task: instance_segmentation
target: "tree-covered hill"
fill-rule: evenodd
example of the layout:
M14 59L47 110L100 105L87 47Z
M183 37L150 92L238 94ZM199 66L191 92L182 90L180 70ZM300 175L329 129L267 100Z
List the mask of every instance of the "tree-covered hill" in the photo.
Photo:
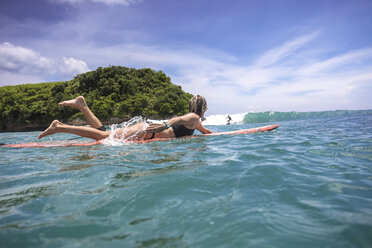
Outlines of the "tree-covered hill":
M72 108L58 106L58 102L71 99L83 94L92 112L104 123L108 124L111 118L128 119L134 116L142 116L150 118L163 118L187 113L188 101L192 95L183 91L180 86L172 84L170 79L161 71L155 71L151 69L136 69L118 66L105 67L79 75L70 81L21 85L0 87L0 131L13 131L29 129L37 130L48 126L52 120L56 119L66 122L79 118L83 119L82 114Z

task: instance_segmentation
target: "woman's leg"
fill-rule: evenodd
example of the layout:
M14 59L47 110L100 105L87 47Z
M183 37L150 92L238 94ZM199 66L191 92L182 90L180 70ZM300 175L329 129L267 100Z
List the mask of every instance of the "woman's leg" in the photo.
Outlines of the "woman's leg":
M76 108L82 112L87 120L91 127L95 128L99 128L102 127L102 124L98 118L93 114L87 105L84 97L82 96L80 96L76 98L75 99L61 102L57 105L64 106L68 106Z
M73 126L64 124L58 121L59 120L54 120L48 128L43 132L39 135L38 139L40 139L46 136L51 135L57 133L68 133L78 135L84 137L93 139L98 140L100 140L108 137L110 133L109 131L101 131L97 129L90 127Z

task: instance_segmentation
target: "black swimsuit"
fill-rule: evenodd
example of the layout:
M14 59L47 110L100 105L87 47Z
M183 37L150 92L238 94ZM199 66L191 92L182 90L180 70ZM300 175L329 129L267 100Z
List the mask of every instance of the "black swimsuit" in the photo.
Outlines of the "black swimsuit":
M175 125L177 126L172 126L173 131L176 137L176 138L185 136L189 136L193 134L195 129L189 129L187 128L183 125Z
M195 129L189 129L187 128L183 125L175 125L177 126L172 126L172 129L176 137L177 138L185 136L191 136L194 132ZM152 140L155 136L155 131L149 139Z

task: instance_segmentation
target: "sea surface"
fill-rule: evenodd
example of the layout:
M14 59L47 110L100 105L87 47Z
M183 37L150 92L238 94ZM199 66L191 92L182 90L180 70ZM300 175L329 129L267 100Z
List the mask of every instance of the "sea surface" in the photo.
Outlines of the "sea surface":
M102 145L86 147L22 148L0 147L0 247L219 247L372 247L372 110L359 111L335 111L304 113L284 112L247 113L238 116L231 115L233 119L232 125L213 125L211 121L207 127L216 132L243 129L277 123L281 126L274 131L252 134L216 136L153 142L144 144ZM0 133L0 143L20 143L37 141L36 137L41 132L19 132L15 133ZM65 134L57 134L44 140L68 140L77 136Z

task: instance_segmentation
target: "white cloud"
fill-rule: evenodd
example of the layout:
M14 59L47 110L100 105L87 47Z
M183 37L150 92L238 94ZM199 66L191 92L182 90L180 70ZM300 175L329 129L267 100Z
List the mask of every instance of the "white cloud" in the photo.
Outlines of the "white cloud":
M14 45L5 41L4 43L0 44L0 70L6 71L23 72L23 73L28 72L37 72L42 73L53 70L55 65L53 60L42 56L37 52L30 49Z
M347 65L358 64L366 60L367 59L372 58L372 48L368 48L366 49L362 49L345 53L346 54L337 55L328 59L322 60L307 66L306 66L299 71L300 74L308 75L312 75L316 73L328 72L333 69L338 69L342 66Z
M41 82L42 78L61 75L68 77L71 77L77 74L89 71L87 64L84 61L73 58L68 58L64 57L60 62L43 56L38 52L28 48L14 45L8 42L0 43L0 84L13 84L17 82L26 83L37 82Z
M64 57L63 58L63 63L59 68L62 73L67 76L74 75L82 73L89 71L89 69L87 65L84 61L75 59L71 57L68 58Z
M183 65L187 68L180 69L177 79L180 82L188 82L184 88L193 93L204 94L212 104L210 108L215 113L223 110L226 114L228 109L238 112L243 112L253 110L277 110L286 111L295 110L299 111L339 109L356 109L360 106L369 105L364 102L368 101L372 108L372 101L368 99L363 99L351 101L351 94L361 87L372 86L371 63L372 49L368 48L340 53L322 60L319 55L308 53L307 57L298 57L296 52L307 52L300 48L316 36L312 34L287 42L282 46L270 50L258 58L256 62L245 65L234 65L230 63L223 63L215 61L211 61L208 68L203 67L201 60L195 60L193 66ZM310 63L317 60L315 64ZM285 58L285 62L280 61Z
M272 65L291 55L292 54L302 46L304 45L315 38L318 34L318 32L315 32L310 34L299 37L293 40L288 42L281 46L270 50L264 54L257 60L256 65L258 67L264 67Z

